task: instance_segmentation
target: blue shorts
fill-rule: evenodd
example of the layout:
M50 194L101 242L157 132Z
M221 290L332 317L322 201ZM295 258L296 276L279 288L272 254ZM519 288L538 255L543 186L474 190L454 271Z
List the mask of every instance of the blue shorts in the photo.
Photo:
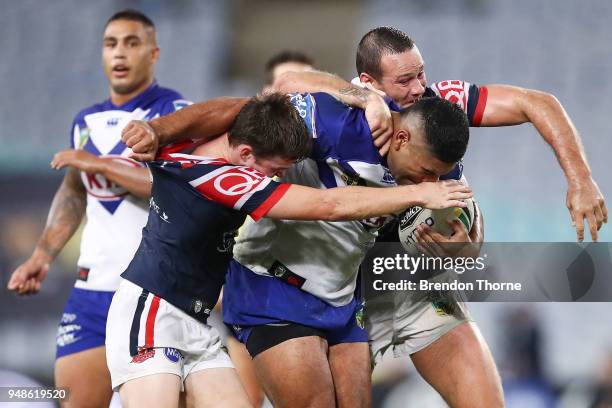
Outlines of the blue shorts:
M322 332L330 345L357 342L368 342L368 336L363 327L362 304L354 298L346 305L337 307L329 304L313 295L274 277L258 275L236 261L232 259L226 279L223 302L223 316L226 323L231 326L238 340L246 344L254 326L293 323L316 329Z
M105 345L106 324L108 312L114 293L106 291L97 291L73 288L65 306L61 320L59 324L56 339L56 359L61 357Z

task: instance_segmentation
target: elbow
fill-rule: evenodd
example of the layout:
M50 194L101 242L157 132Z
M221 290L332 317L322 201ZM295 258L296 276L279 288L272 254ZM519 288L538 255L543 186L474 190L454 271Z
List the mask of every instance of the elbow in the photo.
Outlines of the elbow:
M527 98L527 103L534 105L538 105L543 106L541 105L552 107L559 107L562 105L557 98L552 94L543 91L535 90L526 90Z

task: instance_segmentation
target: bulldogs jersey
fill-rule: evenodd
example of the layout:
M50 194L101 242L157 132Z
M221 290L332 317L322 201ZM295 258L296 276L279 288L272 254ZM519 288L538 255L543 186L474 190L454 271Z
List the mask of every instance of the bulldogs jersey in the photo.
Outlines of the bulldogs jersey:
M256 225L248 224L242 231L234 249L235 259L258 275L278 276L284 269L299 277L300 288L335 306L343 306L351 301L355 287L355 275L365 253L376 237L376 230L385 223L385 217L375 219L343 222L263 220ZM326 93L296 94L291 96L292 102L304 120L314 139L313 151L311 157L293 166L283 176L282 181L318 188L329 188L353 185L388 187L397 185L373 143L370 130L363 110L348 108ZM226 285L228 294L231 286L229 279Z
M153 179L148 222L142 233L142 240L131 263L121 276L179 308L198 320L205 322L211 309L216 304L232 254L235 232L244 223L247 213L255 220L259 220L277 203L290 186L279 183L251 168L232 165L221 159L213 159L174 153L165 153L160 157L174 161L159 160L149 164Z
M235 259L257 275L282 277L293 276L301 289L334 306L345 306L352 300L355 289L357 272L365 254L375 241L378 229L393 217L389 216L369 220L344 222L264 220L256 225L247 225L241 233L234 250ZM339 186L358 185L377 187L389 187L397 185L373 142L364 111L346 107L329 95L322 93L303 95L297 94L292 96L292 102L303 118L314 139L314 148L310 158L292 167L283 177L283 181L319 188L330 188ZM486 99L486 90L482 96L478 87L462 83L462 94L453 82L452 86L442 84L430 89L429 93L448 91L446 95L457 99L467 111L471 124L480 119ZM460 179L462 175L462 166L458 165L446 178ZM231 282L231 276L226 285L239 293L244 285L239 282ZM249 324L237 316L231 316L226 312L225 321Z
M147 217L146 201L133 196L125 189L97 174L92 175L82 172L81 177L87 192L87 221L83 231L78 262L79 276L75 286L79 288L102 291L115 291L120 283L119 275L127 266L132 258L140 240L142 227L145 225ZM160 87L155 83L145 91L121 106L116 106L111 103L110 99L85 109L76 116L72 126L71 147L75 149L82 149L97 156L106 157L127 166L139 167L143 165L126 157L131 151L121 140L121 131L130 120L149 120L175 111L188 104L176 91Z

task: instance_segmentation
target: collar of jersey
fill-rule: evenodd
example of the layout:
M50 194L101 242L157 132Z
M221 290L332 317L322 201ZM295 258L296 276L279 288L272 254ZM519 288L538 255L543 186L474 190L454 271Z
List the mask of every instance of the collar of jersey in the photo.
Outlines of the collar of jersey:
M168 155L174 159L181 160L185 160L201 162L203 164L229 164L229 162L223 158L217 158L205 156L201 156L179 153L172 153Z
M159 86L155 79L150 86L142 92L126 102L121 105L114 105L109 98L107 102L113 109L130 111L135 109L135 108L143 105L143 101L147 99Z

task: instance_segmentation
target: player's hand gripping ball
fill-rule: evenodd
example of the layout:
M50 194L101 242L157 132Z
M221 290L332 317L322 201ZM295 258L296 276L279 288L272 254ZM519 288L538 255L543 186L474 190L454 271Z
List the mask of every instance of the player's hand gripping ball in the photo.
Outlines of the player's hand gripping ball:
M415 233L418 226L424 223L434 230L449 238L453 231L447 220L458 219L469 233L474 222L475 210L475 202L472 198L465 200L468 206L464 208L454 207L437 210L431 210L417 206L409 208L401 215L398 230L400 241L405 250L412 256L418 256L420 253L415 244Z

